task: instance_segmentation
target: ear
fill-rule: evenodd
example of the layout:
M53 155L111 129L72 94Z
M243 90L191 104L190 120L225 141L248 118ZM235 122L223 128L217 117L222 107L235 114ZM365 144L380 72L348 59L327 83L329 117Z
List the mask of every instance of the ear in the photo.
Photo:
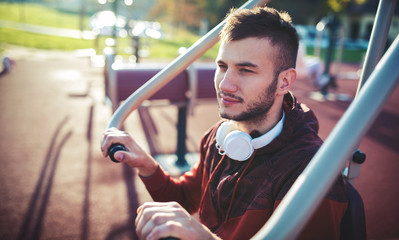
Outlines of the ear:
M290 68L281 72L280 73L278 77L278 83L277 87L276 94L282 96L280 95L285 95L292 87L292 86L296 79L296 71L294 68Z

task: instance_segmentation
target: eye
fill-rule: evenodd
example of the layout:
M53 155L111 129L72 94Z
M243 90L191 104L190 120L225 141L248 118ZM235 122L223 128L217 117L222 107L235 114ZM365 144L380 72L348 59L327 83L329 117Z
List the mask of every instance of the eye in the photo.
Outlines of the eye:
M250 69L246 68L242 68L241 70L240 68L240 72L245 73L254 73L254 71Z
M218 68L223 71L227 69L227 65L223 64L218 64Z

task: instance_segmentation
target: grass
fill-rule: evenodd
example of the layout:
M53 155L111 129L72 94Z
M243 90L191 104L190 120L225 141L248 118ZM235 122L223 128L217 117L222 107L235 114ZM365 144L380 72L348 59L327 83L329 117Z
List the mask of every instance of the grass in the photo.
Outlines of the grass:
M6 28L0 28L0 42L9 44L14 45L32 48L42 49L49 50L61 50L70 51L78 49L91 48L93 47L93 40L89 41L90 40L67 38L52 36L33 33Z
M75 29L79 29L79 16L75 14L67 13L62 13L54 9L40 5L36 4L28 3L0 3L0 19L10 21L38 25L54 27ZM84 26L88 26L89 19L87 16L84 20Z
M364 57L366 52L364 50L354 49L344 49L342 52L342 57L341 55L342 61L342 62L351 63L358 63L362 61L363 61ZM325 49L321 49L320 54L320 58L324 60L325 59L327 50ZM307 54L310 55L314 55L314 49L312 48L307 48ZM337 51L335 48L335 52L334 50L332 56L333 61L338 60L337 57Z
M7 44L39 49L71 51L79 49L93 48L100 54L105 46L105 39L108 37L99 37L98 44L93 40L77 39L38 34L5 27L0 27L0 52L5 48ZM45 26L62 28L79 29L79 16L75 14L63 13L41 5L22 3L18 4L4 3L0 3L0 19L8 21ZM170 36L159 40L144 38L140 39L140 43L143 48L148 50L150 54L149 58L162 59L173 59L177 57L179 48L184 47L188 48L201 37L184 30L177 30L164 25L164 31ZM131 50L132 42L130 38L118 38L117 53L123 55L131 55ZM201 59L215 59L217 52L217 47L212 47ZM85 27L89 24L87 16L84 20Z

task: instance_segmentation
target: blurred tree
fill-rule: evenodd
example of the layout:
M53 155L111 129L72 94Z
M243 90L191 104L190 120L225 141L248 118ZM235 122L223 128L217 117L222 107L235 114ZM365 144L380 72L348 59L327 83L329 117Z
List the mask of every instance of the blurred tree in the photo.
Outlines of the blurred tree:
M328 5L333 12L337 13L342 12L347 8L349 4L354 3L360 5L366 2L366 0L328 0Z
M199 0L158 0L152 9L150 10L149 17L151 19L170 22L178 26L183 26L194 30L198 29L202 20L206 18L211 26L215 26L223 19L230 8L240 6L247 1L243 0L232 0L228 1L222 0L209 0L205 1Z
M211 26L215 26L216 25L225 18L226 14L230 11L231 8L238 8L246 2L246 0L232 0L228 1L220 0L207 0L206 3L203 7L207 15L208 20Z
M292 1L286 0L281 0L277 1L272 1L267 5L282 11L287 11L291 16L295 24L306 24L315 25L320 19L326 15L328 11L328 7L326 1L327 0L302 0L300 4L292 4Z
M158 0L153 8L152 7L148 15L149 19L169 22L178 27L198 28L201 20L204 16L204 12L202 6L201 0Z
M211 28L216 25L221 21L222 21L231 8L238 8L247 1L245 0L205 0L156 0L148 15L149 19L161 21L166 21L178 26L188 27L189 29L196 30L199 26L202 19L207 19ZM306 24L315 25L324 17L333 12L337 13L345 11L349 4L362 4L367 0L301 0L301 4L292 4L292 0L273 0L267 5L283 11L287 11L292 17L295 24Z

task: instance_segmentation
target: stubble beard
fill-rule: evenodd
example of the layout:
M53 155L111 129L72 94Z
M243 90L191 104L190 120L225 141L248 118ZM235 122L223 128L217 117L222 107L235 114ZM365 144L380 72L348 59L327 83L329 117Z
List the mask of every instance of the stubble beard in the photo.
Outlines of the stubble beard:
M269 111L273 105L275 100L275 94L277 87L277 75L274 80L265 90L263 95L258 98L259 100L249 103L246 110L236 115L232 115L222 111L221 107L219 102L219 114L221 118L229 119L236 121L243 121L255 123L266 119ZM243 99L241 99L241 103L245 103Z

